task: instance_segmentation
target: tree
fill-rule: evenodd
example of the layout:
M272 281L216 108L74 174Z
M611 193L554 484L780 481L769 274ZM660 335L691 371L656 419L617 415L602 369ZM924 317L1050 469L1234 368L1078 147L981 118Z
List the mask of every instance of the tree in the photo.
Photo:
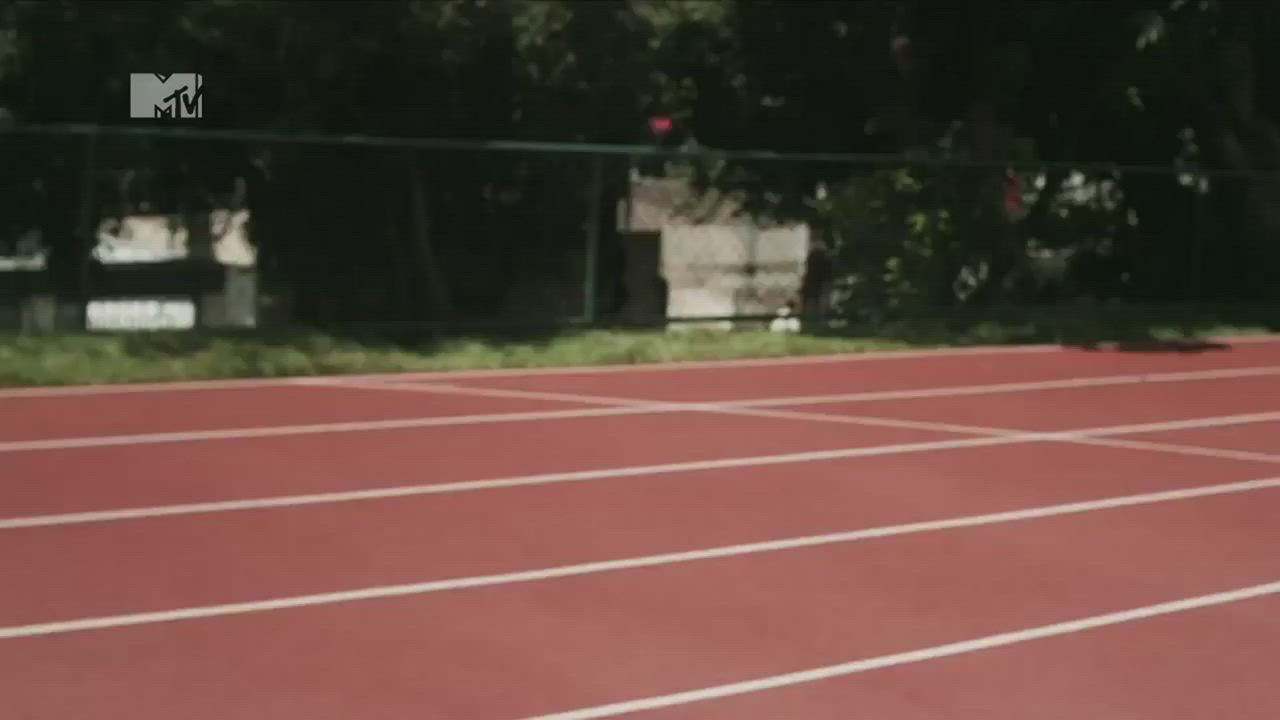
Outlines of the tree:
M1022 301L1032 247L1085 256L1104 246L1134 259L1131 294L1172 298L1189 292L1182 279L1194 266L1209 268L1202 292L1260 293L1271 284L1259 273L1241 282L1241 269L1275 265L1280 202L1268 184L1255 180L1201 179L1203 168L1273 172L1280 163L1275 116L1280 84L1256 70L1279 51L1262 42L1280 19L1267 5L1174 0L935 3L907 0L838 3L803 0L401 0L376 3L244 0L186 3L48 1L0 3L0 103L26 122L118 122L130 72L144 67L199 69L207 78L206 126L313 133L647 143L645 118L660 113L676 121L667 143L709 148L881 154L900 159L861 163L746 161L693 163L702 184L742 195L757 216L806 220L847 244L848 271L877 290L928 304ZM592 162L584 156L400 150L290 144L101 140L94 149L97 171L86 181L87 142L55 139L6 144L3 185L10 206L27 191L43 194L44 228L63 290L75 293L94 218L143 194L195 216L245 178L264 275L296 289L301 317L314 321L489 317L531 303L512 299L517 276L553 285L580 254ZM1041 173L1036 162L1108 161L1187 166L1189 187L1150 174L1086 172L1081 182L1095 190L1113 182L1107 207L1070 204L1081 191L1069 166ZM608 162L603 205L627 190L629 164ZM1169 208L1197 208L1200 234Z

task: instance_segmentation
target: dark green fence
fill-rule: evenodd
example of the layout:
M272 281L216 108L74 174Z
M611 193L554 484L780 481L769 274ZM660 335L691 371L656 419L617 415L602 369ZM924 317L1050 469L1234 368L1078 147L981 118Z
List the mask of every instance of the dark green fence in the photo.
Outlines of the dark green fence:
M939 147L905 156L739 152L623 146L321 136L160 127L18 127L0 133L0 302L12 307L39 293L80 309L93 299L186 295L210 325L525 327L588 323L634 324L767 318L784 311L834 322L866 323L905 317L952 317L1101 306L1263 305L1280 301L1280 178L1178 166L1144 167L1033 161L977 162ZM237 309L251 303L251 319Z

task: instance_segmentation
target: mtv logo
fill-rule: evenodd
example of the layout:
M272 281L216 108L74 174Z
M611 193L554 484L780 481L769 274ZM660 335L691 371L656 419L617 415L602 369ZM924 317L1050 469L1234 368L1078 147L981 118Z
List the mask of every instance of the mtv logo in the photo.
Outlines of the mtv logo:
M136 73L130 75L130 118L201 118L203 114L203 83L201 74L191 73L157 74L152 73Z

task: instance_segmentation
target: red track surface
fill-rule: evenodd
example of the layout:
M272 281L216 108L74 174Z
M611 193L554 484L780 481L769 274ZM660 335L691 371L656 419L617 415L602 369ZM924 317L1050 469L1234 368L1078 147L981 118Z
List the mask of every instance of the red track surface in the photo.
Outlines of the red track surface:
M886 669L877 673L816 683L759 694L635 715L646 720L708 719L755 720L774 718L875 717L876 708L892 708L886 716L902 720L949 720L960 716L993 720L1078 720L1082 718L1158 718L1162 720L1200 720L1223 717L1260 720L1280 716L1274 677L1275 637L1280 634L1280 600L1267 598L1047 641L1040 645L1020 646L935 660L930 663Z
M302 386L232 388L217 391L197 390L154 393L83 395L78 396L2 398L7 410L0 418L0 437L7 441L99 435L114 435L405 418L571 409L572 405L547 401L437 395L428 400L409 393L398 394L372 390L345 389L338 393Z
M385 389L286 384L0 397L0 695L5 717L125 719L523 718L634 700L634 717L814 719L1273 718L1280 715L1273 665L1280 646L1280 586L1258 598L1193 606L1204 596L1280 582L1280 486L1236 484L1216 495L1182 492L1280 476L1280 418L1280 409L1280 341L1246 343L1200 353L1000 352L671 369L435 378L472 391L434 392L422 380L364 379ZM1180 612L943 657L930 652L953 643L1183 600L1194 602ZM809 413L808 417L758 417L727 409L572 417L537 414L600 409L617 397L661 402L792 399L768 409ZM1041 388L830 402L801 397L1119 376L1194 373L1178 382L1119 379L1104 387ZM1177 420L1184 428L1114 436L1178 446L1161 450L991 435L993 431L1088 429ZM931 651L917 662L712 697L703 690L917 650ZM432 494L298 496L492 480L511 479L512 487L456 486ZM434 417L447 424L395 429L345 425L321 432L296 426ZM115 436L267 427L227 438ZM779 541L885 528L886 536L844 535L815 546L786 548ZM967 426L884 427L840 422L845 416ZM448 417L535 412L524 419L458 424ZM641 710L647 699L694 691L664 709ZM620 560L556 578L557 567ZM901 526L978 516L966 526ZM59 516L133 508L134 516ZM645 466L704 461L720 465L660 469ZM719 556L664 557L733 546ZM836 457L764 457L834 450ZM1213 373L1225 369L1258 370L1249 378ZM241 504L175 509L177 505L228 501ZM520 392L560 394L560 401L518 396ZM989 517L1040 507L1039 516ZM37 449L27 440L66 441Z
M1280 422L1261 422L1242 426L1230 427L1207 428L1135 434L1134 439L1217 448L1224 449L1275 453L1280 446Z
M1278 354L1274 343L1249 343L1226 350L1209 350L1199 353L1120 353L1067 349L1045 352L918 356L896 360L868 360L859 355L848 361L821 365L770 366L755 365L739 368L644 371L632 373L541 374L460 380L461 384L672 401L741 400L753 398L914 389L948 386L1053 380L1065 377L1097 377L1121 374L1170 372L1274 365ZM886 361L895 369L886 373Z
M0 455L14 478L0 485L0 507L15 509L4 515L78 511L145 504L178 503L380 487L410 483L443 483L519 475L838 448L926 441L953 437L936 432L891 428L855 427L747 417L724 417L689 413L678 415L662 414L404 430L228 440L190 443L48 450ZM339 403L345 390L316 389ZM412 392L417 401L429 406L433 398Z

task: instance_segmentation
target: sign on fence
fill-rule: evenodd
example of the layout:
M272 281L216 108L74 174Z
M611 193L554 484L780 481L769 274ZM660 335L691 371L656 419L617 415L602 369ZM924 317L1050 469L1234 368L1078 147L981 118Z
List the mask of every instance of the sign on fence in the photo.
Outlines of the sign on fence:
M188 298L133 298L129 299L96 299L89 302L86 309L86 323L89 330L187 330L195 328L196 314L195 304Z

